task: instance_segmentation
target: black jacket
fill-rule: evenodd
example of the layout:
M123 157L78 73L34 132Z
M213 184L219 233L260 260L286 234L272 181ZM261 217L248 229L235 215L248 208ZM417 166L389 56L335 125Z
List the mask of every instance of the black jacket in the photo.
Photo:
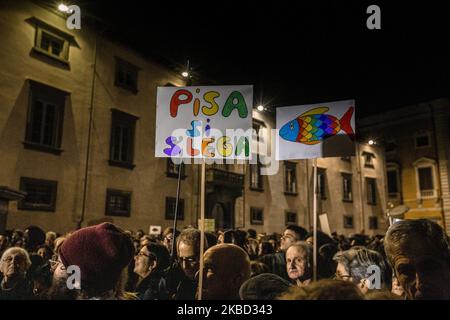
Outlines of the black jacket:
M3 275L0 274L0 300L33 300L34 298L32 286L31 282L29 280L25 278L15 285L14 288L7 290L3 289Z
M166 282L165 278L161 274L157 273L153 273L148 276L139 283L136 289L139 299L144 300L169 300L169 293L167 289Z
M270 273L273 273L279 276L288 281L290 281L290 277L289 279L286 268L286 264L285 253L281 251L281 252L276 253L272 254L268 254L261 257L257 260L265 264L269 267L270 271Z

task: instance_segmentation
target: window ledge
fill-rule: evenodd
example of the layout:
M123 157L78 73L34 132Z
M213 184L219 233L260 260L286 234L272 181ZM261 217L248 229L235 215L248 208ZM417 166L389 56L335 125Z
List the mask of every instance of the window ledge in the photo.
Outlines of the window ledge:
M264 192L264 188L253 187L251 186L248 188L252 191L260 192Z
M139 91L138 90L137 88L131 87L123 84L117 81L115 81L114 85L117 87L119 87L126 90L131 92L136 95L137 95Z
M70 64L69 61L60 57L53 55L46 51L38 47L33 47L33 51L38 54L43 55L60 63L70 68Z
M264 222L262 221L251 221L250 224L255 225L264 225Z
M19 204L18 207L19 210L28 211L34 211L47 212L52 213L50 212L55 212L55 207L49 206L35 206L31 204Z
M109 160L109 165L112 166L119 167L127 169L132 170L134 169L136 165L129 163L122 162L113 160Z
M49 146L39 144L31 142L24 141L23 144L25 148L25 149L29 149L33 150L40 151L57 155L60 155L64 150L57 148Z
M119 211L107 210L105 214L105 216L109 216L124 217L130 217L130 212L128 211Z
M348 203L353 203L353 200L349 199L342 199L343 202Z
M170 178L174 178L178 179L178 174L176 173L172 173L166 172L166 176ZM181 180L184 180L187 176L188 175L183 175L182 173L181 178Z
M296 192L289 192L285 191L284 194L287 195L292 196L296 196L299 194Z

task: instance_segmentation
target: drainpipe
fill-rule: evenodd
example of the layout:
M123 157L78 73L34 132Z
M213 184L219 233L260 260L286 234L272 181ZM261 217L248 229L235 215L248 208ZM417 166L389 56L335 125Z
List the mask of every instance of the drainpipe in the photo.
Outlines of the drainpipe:
M307 210L307 214L309 230L313 230L311 213L310 202L310 188L309 181L310 183L309 168L309 159L305 159L304 161L306 169L306 182L307 180L306 187L306 196Z
M244 161L243 168L243 190L242 188L243 196L243 215L242 213L243 219L243 227L241 228L245 228L246 218L246 214L245 205L246 205L245 201L246 197L245 198L246 190L246 179L247 165L246 161Z
M90 103L89 116L88 135L87 146L85 163L84 178L83 189L82 208L80 217L77 222L77 229L81 228L84 221L87 203L87 192L88 182L89 166L91 146L91 137L93 122L94 103L95 91L96 70L97 64L97 48L98 36L96 33L95 37L94 50L94 59L92 79Z
M356 151L357 169L359 176L359 182L360 202L360 211L361 231L365 231L365 224L364 205L363 184L362 170L360 154L360 144L356 139L355 147L356 145Z

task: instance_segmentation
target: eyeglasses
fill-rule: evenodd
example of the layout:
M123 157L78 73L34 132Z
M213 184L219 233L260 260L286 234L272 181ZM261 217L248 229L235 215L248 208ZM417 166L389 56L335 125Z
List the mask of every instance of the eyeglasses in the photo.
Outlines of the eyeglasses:
M178 257L178 259L181 264L184 263L191 265L193 265L197 263L198 263L198 261L196 257L192 257L193 256L189 257Z
M25 262L25 258L21 256L9 256L5 258L4 257L3 261L9 264L13 262L13 261L17 261L16 262L21 264Z
M65 266L60 261L56 260L48 260L50 265L51 270L55 270L58 266L59 265L61 265L60 269L62 270L66 270Z
M140 252L135 256L144 256L150 258L151 256L146 254L142 252Z

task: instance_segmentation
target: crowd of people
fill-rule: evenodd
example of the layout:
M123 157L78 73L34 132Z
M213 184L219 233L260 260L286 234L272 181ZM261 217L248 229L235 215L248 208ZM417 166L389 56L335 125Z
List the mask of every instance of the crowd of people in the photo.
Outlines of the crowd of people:
M301 226L290 225L280 234L259 234L254 230L225 230L214 233L204 232L204 255L200 257L201 231L191 226L179 231L168 227L161 235L149 235L140 230L134 232L123 230L109 222L87 227L62 235L50 231L46 233L35 225L23 230L14 230L0 235L0 300L70 300L74 299L165 300L194 300L200 298L206 300L314 300L415 299L450 299L450 256L449 239L442 228L432 220L402 220L391 226L385 235L368 236L357 234L350 237L335 234L329 235L319 231L316 236ZM314 272L313 245L317 241L317 273ZM204 259L203 280L199 281L200 259Z

